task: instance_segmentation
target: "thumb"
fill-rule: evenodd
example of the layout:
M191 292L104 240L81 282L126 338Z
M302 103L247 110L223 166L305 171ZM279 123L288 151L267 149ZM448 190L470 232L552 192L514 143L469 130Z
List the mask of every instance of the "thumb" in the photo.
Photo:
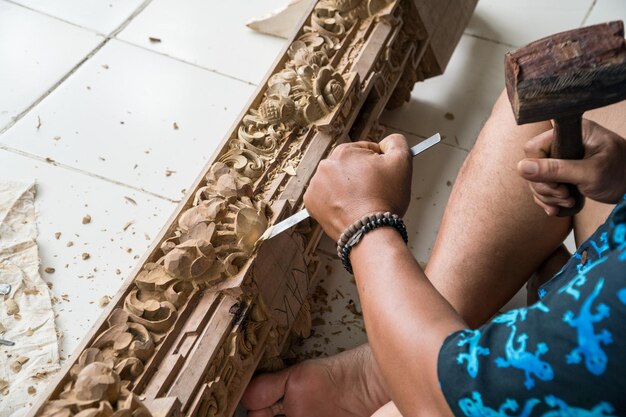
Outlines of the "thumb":
M522 159L518 164L517 168L520 175L527 180L534 182L579 184L583 183L587 174L584 160L568 160L547 158L537 159L529 159Z
M258 410L270 407L284 396L285 392L286 383L289 377L290 372L290 368L271 374L262 374L253 379L244 392L241 402L247 410Z
M402 152L409 152L409 147L406 139L404 135L398 134L393 134L384 138L379 144L380 149L383 154L385 154L397 151Z

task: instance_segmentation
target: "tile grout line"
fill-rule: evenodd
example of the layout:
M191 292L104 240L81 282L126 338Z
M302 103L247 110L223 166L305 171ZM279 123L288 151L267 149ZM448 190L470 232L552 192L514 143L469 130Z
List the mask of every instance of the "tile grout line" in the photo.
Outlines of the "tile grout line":
M178 204L181 200L176 200L151 191L128 184L94 173L77 168L55 161L51 159L32 154L21 150L9 147L3 144L0 144L0 149L27 158L32 159L64 169L76 173L101 180L116 185L149 195L169 202Z
M214 69L208 68L192 62L187 61L181 58L175 57L167 54L163 52L157 51L141 45L116 37L115 40L140 49L180 62L194 67L200 69L234 80L257 88L258 84L224 73Z
M3 0L6 2L15 6L23 8L30 11L62 22L70 25L93 33L101 36L106 38L106 34L103 33L91 28L86 27L76 23L66 20L62 18L45 12L40 10L35 9L20 3L18 3L13 0Z
M483 36L475 34L468 32L464 32L463 35L466 36L474 38L499 45L505 46L511 48L518 48L518 46L510 44Z
M12 118L12 120L0 129L0 136L7 131L45 99L81 67L86 62L90 59L108 43L113 37L127 26L133 18L143 11L152 0L145 0L138 8L113 31L112 31L110 35L106 36L90 30L91 32L104 37L104 39L98 44L82 59L46 91L33 102L25 109ZM23 7L26 9L31 10L31 9L12 2L9 0L4 0L10 3ZM49 16L64 22L64 20L51 16ZM48 16L47 14L36 11L35 12ZM73 26L80 27L78 25Z
M580 26L584 26L586 23L591 14L597 3L597 0L593 0L591 5L590 6L581 23Z

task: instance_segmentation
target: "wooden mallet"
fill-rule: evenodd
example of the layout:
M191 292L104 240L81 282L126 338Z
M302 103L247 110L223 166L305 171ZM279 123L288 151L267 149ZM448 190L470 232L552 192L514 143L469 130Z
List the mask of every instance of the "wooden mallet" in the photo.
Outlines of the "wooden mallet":
M584 155L581 120L583 112L617 102L626 98L626 45L622 20L563 32L538 40L505 55L505 78L507 91L517 123L522 124L554 119L554 139L550 152L550 158L567 159L581 159ZM558 216L571 216L579 212L584 204L584 198L575 185L567 184L569 190L576 202L572 208L560 208Z

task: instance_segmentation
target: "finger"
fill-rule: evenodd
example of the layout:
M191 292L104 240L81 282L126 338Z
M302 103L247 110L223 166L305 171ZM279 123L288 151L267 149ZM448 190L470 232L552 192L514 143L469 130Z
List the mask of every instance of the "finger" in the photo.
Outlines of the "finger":
M374 153L378 154L381 152L378 144L372 142L368 142L362 141L363 142L345 143L341 144L335 147L331 152L327 159L334 160L338 160L343 158L350 154L354 155L356 153L372 154Z
M260 410L271 407L283 397L285 393L285 388L290 372L290 368L277 373L271 374L262 374L253 379L244 392L241 402L248 410Z
M570 197L570 193L568 188L565 185L556 183L541 183L532 183L531 186L535 193L539 194L543 196L555 198L555 199L566 200Z
M550 151L553 140L555 130L551 129L536 136L531 139L525 143L524 148L525 153L527 158L546 158L550 156Z
M568 183L578 185L584 183L586 176L590 171L585 166L585 160L567 160L546 158L544 159L525 159L519 162L517 168L520 175L524 178L532 182L561 183Z
M379 144L381 150L382 156L386 158L387 163L399 168L402 168L412 170L412 158L408 144L405 137L399 134L393 134L383 139Z
M551 206L558 206L567 208L571 207L575 204L575 200L571 197L569 198L563 199L550 196L547 196L539 194L534 195L545 204Z
M404 135L398 134L393 134L386 137L379 143L380 149L383 154L390 154L396 152L410 155L410 150L406 139Z
M535 196L533 198L535 203L545 211L548 216L555 216L557 215L559 210L557 207L548 205L543 202Z

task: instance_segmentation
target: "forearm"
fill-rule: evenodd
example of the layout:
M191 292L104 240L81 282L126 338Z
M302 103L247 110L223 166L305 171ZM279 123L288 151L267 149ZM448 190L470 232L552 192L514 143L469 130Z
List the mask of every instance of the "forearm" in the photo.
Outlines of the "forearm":
M397 232L390 228L382 228L367 234L353 250L350 257L354 270L370 343L390 394L405 417L416 415L445 415L447 407L439 388L437 376L437 361L439 349L447 335L457 330L467 327L452 307L435 289L428 280Z

